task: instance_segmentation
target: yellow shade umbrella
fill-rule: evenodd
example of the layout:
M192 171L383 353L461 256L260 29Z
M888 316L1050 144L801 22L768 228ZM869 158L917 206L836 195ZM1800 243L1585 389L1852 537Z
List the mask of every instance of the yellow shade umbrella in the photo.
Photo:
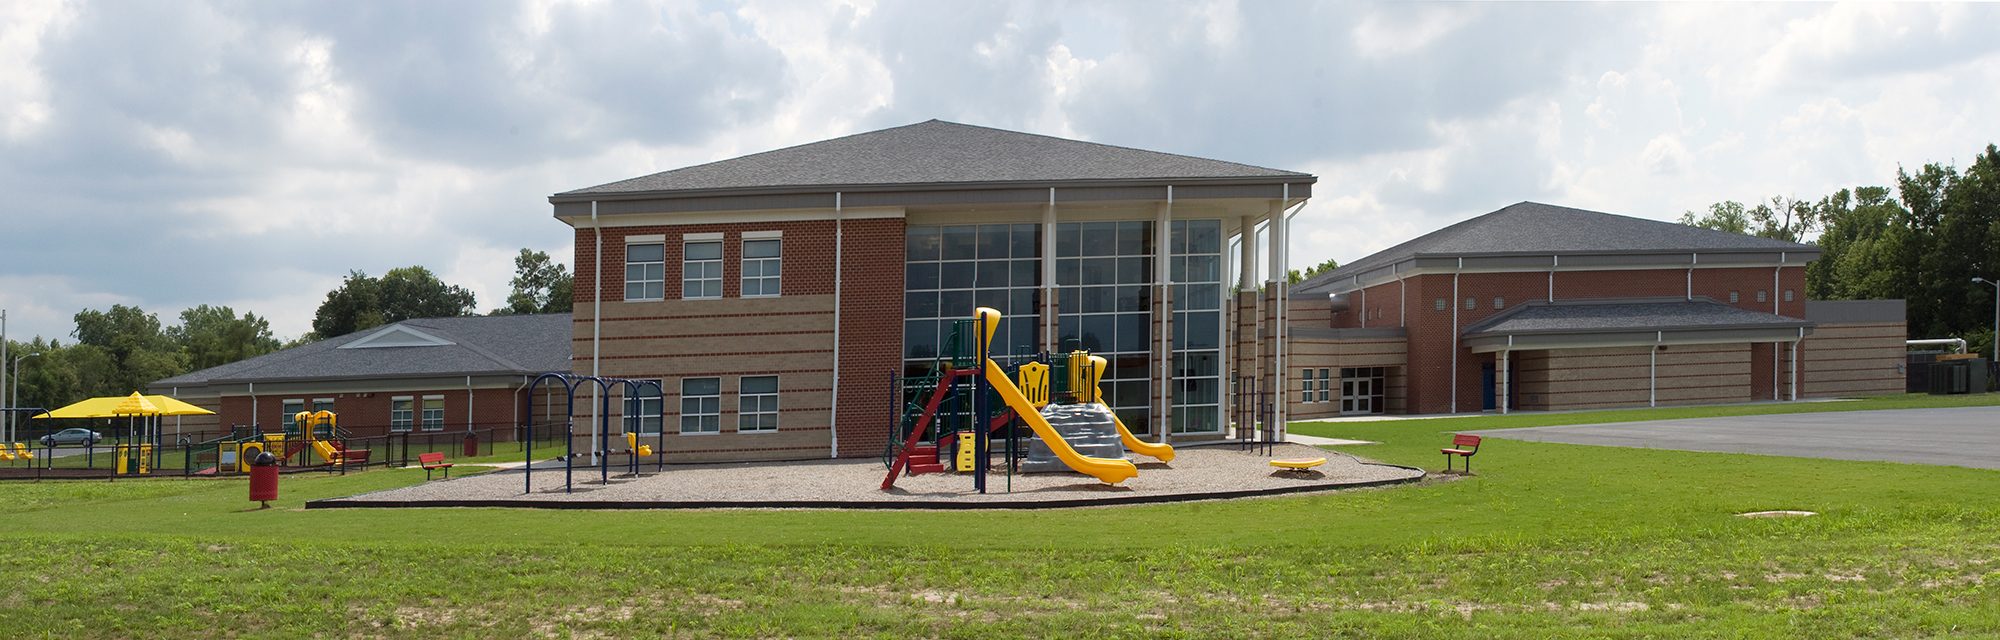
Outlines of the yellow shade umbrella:
M66 418L103 418L133 416L213 415L213 412L163 395L146 396L135 392L128 396L112 396L91 398L34 416L33 419Z

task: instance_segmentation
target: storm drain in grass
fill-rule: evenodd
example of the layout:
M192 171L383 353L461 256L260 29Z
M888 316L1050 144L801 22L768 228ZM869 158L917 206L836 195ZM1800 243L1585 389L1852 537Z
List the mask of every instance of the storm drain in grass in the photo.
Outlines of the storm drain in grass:
M1817 512L1798 510L1770 510L1768 511L1755 511L1735 514L1740 517L1751 518L1774 518L1797 517L1805 517L1818 515Z

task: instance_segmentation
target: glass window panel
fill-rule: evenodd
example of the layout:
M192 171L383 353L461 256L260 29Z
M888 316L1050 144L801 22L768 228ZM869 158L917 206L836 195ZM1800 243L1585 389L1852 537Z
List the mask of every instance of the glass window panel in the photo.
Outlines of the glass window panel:
M1085 313L1103 313L1115 311L1116 295L1116 287L1083 287L1079 289L1081 293L1081 306L1073 311Z
M941 264L940 282L939 287L944 289L967 288L973 288L975 281L976 263L970 262L946 262Z
M1220 257L1215 255L1208 255L1204 256L1186 256L1185 278L1180 281L1191 282L1220 282Z
M1108 258L1098 258L1096 259L1086 259L1081 261L1081 277L1079 283L1083 285L1097 285L1114 284L1116 276L1116 261Z
M1089 256L1108 256L1115 255L1117 247L1117 228L1115 223L1109 222L1088 222L1082 223L1079 239L1080 255Z
M1144 354L1122 355L1111 358L1109 377L1119 379L1148 379L1152 373L1149 364L1150 358Z
M1151 287L1143 285L1117 287L1115 309L1121 312L1149 312L1151 303L1150 297Z
M1169 279L1173 282L1184 282L1188 281L1187 270L1187 258L1181 257L1169 258Z
M1037 306L1038 291L1034 289L1015 289L1009 292L1009 302L1005 310L1011 318L1016 318L1026 316L1030 317L1038 315Z
M758 240L745 240L743 244L744 258L773 258L780 257L782 240L778 239L760 239Z
M1173 253L1182 253L1187 252L1187 221L1177 220L1171 223L1170 230L1170 248Z
M1142 221L1126 221L1117 223L1116 237L1117 255L1144 255L1148 253L1151 246L1151 223Z
M720 378L689 378L682 381L682 395L702 396L720 394Z
M911 263L906 265L906 290L920 290L937 289L940 282L939 263Z
M944 227L942 231L942 260L968 260L976 257L976 227L965 225Z
M685 244L685 260L720 260L722 256L722 242L690 242Z
M941 238L941 229L934 226L913 226L906 229L906 260L912 261L929 260L936 260L940 258Z
M1221 242L1221 220L1187 220L1189 229L1187 253L1203 253L1220 254L1222 249Z
M660 262L664 260L664 244L631 244L626 246L627 262Z
M1008 286L1011 270L1011 264L1006 261L981 261L976 264L976 286L982 288L1003 288Z
M1109 315L1087 315L1082 318L1082 348L1094 352L1111 351L1115 334L1115 316Z
M979 289L974 291L975 302L977 307L987 307L999 310L1005 310L1008 299L1008 292L1005 288L990 289ZM972 310L968 309L965 313L969 317Z
M1031 224L1016 224L1011 227L1010 255L1015 258L1036 257L1040 255L1040 244L1038 235L1036 231L1039 225Z
M1040 285L1039 260L1016 260L1010 263L1011 276L1010 281L1013 287L1034 287Z
M1118 283L1145 283L1153 281L1150 271L1150 259L1141 257L1139 258L1121 258L1117 259L1116 277Z
M925 291L906 293L905 310L905 317L920 318L937 317L939 309L939 298L937 293Z
M1147 351L1150 335L1148 314L1127 314L1116 314L1117 350L1123 352Z
M977 229L977 258L984 259L1004 258L1008 257L1011 240L1011 230L1009 225L979 225Z
M1080 223L1058 223L1056 233L1056 246L1057 256L1075 256L1080 255L1079 237L1080 233Z
M1219 314L1214 312L1185 313L1178 324L1185 324L1187 333L1184 342L1179 343L1178 347L1192 350L1219 349Z
M968 290L941 292L937 317L953 318L970 317L975 308L973 292Z
M1176 306L1181 309L1192 310L1215 310L1221 308L1222 287L1216 284L1206 284L1204 285L1188 285L1184 294L1176 300Z
M937 349L938 336L937 331L937 320L907 320L905 324L904 342L906 358L919 359L935 358L938 354Z
M1073 314L1081 312L1081 307L1082 288L1074 287L1065 287L1057 290L1059 311L1063 315Z
M1071 286L1079 284L1080 272L1080 259L1058 259L1056 267L1056 274L1057 284L1061 286Z

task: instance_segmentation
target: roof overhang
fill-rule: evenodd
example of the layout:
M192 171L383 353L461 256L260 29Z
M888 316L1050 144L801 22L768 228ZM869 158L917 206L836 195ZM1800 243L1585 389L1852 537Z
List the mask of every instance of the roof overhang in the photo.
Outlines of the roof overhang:
M798 209L832 209L836 206L859 209L931 206L1090 203L1167 200L1170 188L1173 200L1309 198L1316 176L1299 175L1219 178L1160 178L1129 180L1092 180L780 186L751 188L598 193L562 193L548 197L557 218L567 221L590 218L593 203L599 216Z
M1688 327L1667 327L1651 330L1601 330L1488 333L1463 338L1461 343L1473 353L1490 353L1508 351L1678 345L1789 342L1802 339L1811 333L1810 323L1799 322L1788 326L1776 324Z
M1803 267L1820 256L1818 248L1799 250L1773 251L1767 250L1637 251L1573 253L1530 252L1465 255L1421 254L1389 264L1336 274L1324 283L1295 289L1299 295L1318 295L1346 293L1411 277L1430 274L1597 271L1672 269L1710 269L1760 267Z

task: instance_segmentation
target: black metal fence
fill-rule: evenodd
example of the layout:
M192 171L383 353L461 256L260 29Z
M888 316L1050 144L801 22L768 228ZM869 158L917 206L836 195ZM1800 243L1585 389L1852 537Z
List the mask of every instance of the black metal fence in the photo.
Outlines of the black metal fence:
M475 425L452 430L377 431L376 435L356 435L343 427L327 444L336 451L332 459L294 434L287 434L282 443L267 441L258 429L240 426L232 430L163 433L157 443L127 431L101 430L102 441L52 446L38 438L8 445L0 456L0 478L99 478L227 475L237 473L244 443L264 442L286 470L340 473L375 466L414 466L423 453L444 453L449 459L494 458L499 462L525 453L529 444L523 438L526 427L508 424ZM538 457L562 455L565 425L534 425L534 446Z

